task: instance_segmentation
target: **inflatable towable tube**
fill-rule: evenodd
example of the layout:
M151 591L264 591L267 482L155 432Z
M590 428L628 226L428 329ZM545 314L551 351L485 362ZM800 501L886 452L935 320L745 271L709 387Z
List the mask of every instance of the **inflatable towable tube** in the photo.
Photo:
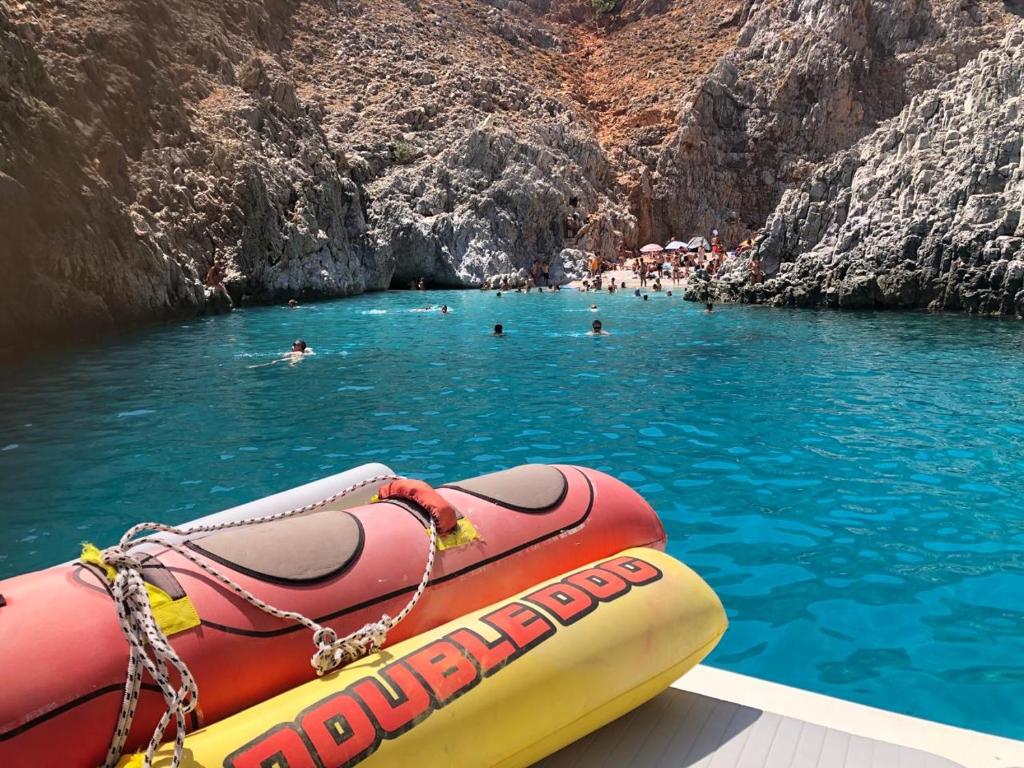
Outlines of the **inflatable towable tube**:
M367 503L394 475L379 466L347 475L360 477L356 491L294 516L255 525L186 535L182 541L191 558L214 569L272 605L308 616L341 636L402 610L422 579L430 543L423 531L432 519L440 536L429 582L417 606L387 636L387 646L422 633L572 569L636 546L664 548L665 530L647 503L624 484L602 473L578 467L531 465L438 487L421 508L414 493L399 487L396 498ZM111 569L74 562L0 582L6 605L0 608L0 665L5 693L0 698L0 766L94 767L103 763L122 706L129 653L110 592ZM306 628L259 611L205 573L189 558L158 543L137 548L151 600L173 647L195 677L199 694L187 731L209 725L313 679L310 633ZM309 486L196 522L206 524L273 515L336 493L344 483L318 481L313 492ZM165 709L163 696L147 676L124 748L133 751L145 746ZM181 538L168 533L165 541L182 544Z
M303 685L186 737L183 766L190 768L347 768L358 765L386 768L517 768L529 765L651 699L707 655L726 629L725 615L717 596L694 572L660 551L640 548L591 563L363 659L328 676ZM153 768L167 766L171 750L167 745L157 753ZM123 761L120 768L141 768L141 755Z

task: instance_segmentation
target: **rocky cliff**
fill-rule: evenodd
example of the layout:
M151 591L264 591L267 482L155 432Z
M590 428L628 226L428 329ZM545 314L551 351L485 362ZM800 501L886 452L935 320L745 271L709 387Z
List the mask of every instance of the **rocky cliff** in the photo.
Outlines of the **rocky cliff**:
M997 45L1021 11L1019 0L619 0L611 13L598 13L588 0L294 0L26 0L0 5L0 266L0 348L24 347L250 302L344 295L401 285L422 276L435 285L473 285L499 273L522 272L537 258L551 262L555 276L573 269L585 255L720 228L733 239L762 224L789 188L807 189L817 166L846 151L929 89ZM774 247L785 260L819 243L809 231ZM203 285L213 263L222 265L224 291ZM838 208L823 198L821 217L838 222ZM989 134L981 129L960 136L980 146ZM794 219L787 232L806 229Z
M758 248L772 278L760 286L740 288L736 293L744 300L779 304L965 310L976 313L1024 316L1024 23L1013 27L998 48L984 52L946 84L915 96L907 108L852 147L819 166L805 183L786 193L768 224L768 236Z
M943 81L988 47L996 46L1013 17L1004 2L961 2L957 0L786 0L779 2L748 2L741 13L742 27L734 49L722 58L702 84L690 108L682 113L674 136L655 156L642 158L652 170L651 229L661 241L683 216L694 233L704 233L717 226L729 241L737 242L762 225L785 191L806 179L816 164L857 141L904 107L914 95Z

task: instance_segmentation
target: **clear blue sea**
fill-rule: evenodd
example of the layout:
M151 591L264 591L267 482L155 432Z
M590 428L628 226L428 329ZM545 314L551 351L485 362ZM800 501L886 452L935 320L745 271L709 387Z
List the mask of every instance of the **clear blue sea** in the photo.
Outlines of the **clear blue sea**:
M71 559L84 538L107 544L141 519L179 522L373 460L432 481L456 479L526 462L575 462L613 473L645 495L667 523L671 552L699 571L719 591L732 624L710 664L900 712L1024 739L1024 324L925 314L847 314L723 306L711 316L677 298L563 294L528 295L433 292L381 294L290 309L263 308L141 332L116 342L0 371L0 576ZM251 368L286 350L294 337L304 337L318 354L298 365ZM597 338L584 335L596 316L613 335ZM452 315L411 310L447 301ZM494 322L505 323L507 338L489 336Z

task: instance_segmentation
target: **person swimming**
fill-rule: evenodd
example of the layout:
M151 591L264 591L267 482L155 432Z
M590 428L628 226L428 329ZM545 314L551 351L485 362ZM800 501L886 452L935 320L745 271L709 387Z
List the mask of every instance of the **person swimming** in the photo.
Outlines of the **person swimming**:
M285 355L283 359L299 359L304 356L309 355L315 355L314 351L303 339L298 339L293 342L290 352Z
M596 304L592 304L591 306L590 304L590 310L593 311L598 311L598 307Z
M706 304L706 310L705 308L706 313L713 313L714 309L713 303L711 301L707 301Z
M284 362L288 362L290 366L294 366L307 356L315 355L314 350L302 339L296 339L292 344L290 351L286 352L270 362L249 366L249 368L260 368L272 366L278 363Z
M447 305L442 305L440 309L441 313L446 315L449 311Z
M648 301L649 299L649 295L644 293L642 297L643 301Z
M492 336L501 337L505 335L503 328L503 325L499 323L494 325Z
M298 301L297 300L293 298L288 301L288 307L293 309L298 307L299 305Z
M496 298L500 298L502 297L502 293L500 290L496 292Z
M596 336L610 335L608 332L603 330L603 325L601 321L596 318L592 323L592 331L587 335Z

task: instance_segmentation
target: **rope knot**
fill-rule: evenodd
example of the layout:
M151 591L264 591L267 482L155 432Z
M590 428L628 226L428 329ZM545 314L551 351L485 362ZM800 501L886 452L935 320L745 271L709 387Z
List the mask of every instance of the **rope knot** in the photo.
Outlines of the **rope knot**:
M337 640L337 633L332 629L328 627L321 627L313 633L313 643L321 649L332 646Z
M143 560L130 551L142 544L157 544L182 556L208 575L226 586L251 605L264 613L300 624L313 632L313 640L317 648L309 661L320 677L343 664L379 650L386 641L388 631L405 618L421 597L432 573L437 536L436 523L431 519L427 520L430 543L425 567L420 583L402 610L393 619L386 614L377 622L368 624L341 639L332 627L326 627L297 612L279 609L267 603L192 553L178 541L158 536L140 536L148 530L181 537L269 522L307 513L369 484L398 479L392 475L382 475L363 480L321 501L267 516L182 529L157 523L143 523L130 528L116 544L102 551L88 543L83 543L81 562L101 567L109 580L120 626L130 651L127 675L121 709L103 768L114 768L120 759L128 737L138 702L144 673L156 682L165 701L166 710L155 727L143 758L142 767L151 768L156 751L172 721L175 725L174 749L169 766L179 768L183 756L187 714L197 708L198 687L190 671L155 620L142 572ZM177 689L172 683L172 668L180 680Z
M142 564L140 559L130 554L128 550L120 545L114 545L102 551L100 556L103 563L114 568L120 572L126 570L130 571L141 570Z

